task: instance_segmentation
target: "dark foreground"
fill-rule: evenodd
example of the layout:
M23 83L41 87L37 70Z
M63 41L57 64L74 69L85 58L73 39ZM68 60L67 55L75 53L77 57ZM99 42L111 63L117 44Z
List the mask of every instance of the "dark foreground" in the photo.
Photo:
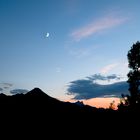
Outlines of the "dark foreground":
M3 129L6 125L6 132L7 130L18 132L23 134L27 131L34 136L39 135L41 138L40 131L46 136L44 137L48 137L49 133L53 133L52 137L56 137L55 134L57 132L64 137L66 133L68 138L69 137L74 134L80 136L87 135L91 136L92 135L96 135L96 133L102 133L106 132L107 135L111 133L118 133L116 130L119 126L119 135L126 129L130 129L130 125L134 125L139 123L140 118L138 113L134 112L120 111L116 111L109 109L98 109L90 106L82 105L74 104L76 103L63 102L49 96L43 92L38 88L36 88L31 91L24 95L24 94L9 96L2 94L0 96L0 125ZM33 131L33 133L30 132ZM97 136L100 137L100 135Z
M36 88L25 94L18 94L11 96L7 96L4 94L0 94L0 109L1 113L5 114L9 114L11 117L15 115L17 115L21 117L23 116L28 117L32 116L37 117L35 116L42 117L57 117L57 118L62 115L63 116L69 116L73 117L78 115L82 117L83 116L87 116L90 118L94 117L95 118L96 116L101 117L104 115L109 117L108 115L120 116L124 115L128 113L133 113L135 114L137 112L130 112L126 110L120 111L122 110L117 110L117 111L110 109L102 109L104 108L97 109L97 108L86 105L76 104L78 103L63 102L49 96L38 88Z

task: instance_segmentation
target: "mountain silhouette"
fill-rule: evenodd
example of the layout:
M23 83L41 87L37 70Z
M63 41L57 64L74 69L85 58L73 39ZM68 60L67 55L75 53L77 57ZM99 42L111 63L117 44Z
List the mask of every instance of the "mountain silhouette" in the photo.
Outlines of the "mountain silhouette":
M0 107L2 110L6 109L12 111L12 110L14 111L18 110L18 112L24 111L29 113L30 115L31 111L33 113L41 112L39 113L46 113L44 112L53 113L77 113L88 112L92 112L98 109L95 108L87 105L80 105L76 102L77 103L64 102L52 97L51 97L45 93L40 89L38 88L34 88L34 89L25 94L18 94L10 96L4 94L0 94Z
M107 109L98 109L94 107L92 107L88 105L84 105L83 102L78 101L74 103L67 102L61 101L48 95L40 89L38 88L34 88L34 89L25 94L18 94L10 96L4 94L0 94L0 110L5 112L6 110L9 114L11 112L13 115L13 111L15 113L19 112L17 113L22 114L27 114L30 116L39 115L37 114L42 114L43 116L50 115L50 116L54 114L58 116L63 115L70 115L74 114L76 115L83 114L81 115L90 114L94 114L95 117L95 114L110 112L114 112L113 110Z
M118 111L115 111L111 109L107 109L91 107L91 106L83 104L83 102L78 101L74 103L61 101L48 95L40 89L38 88L34 88L34 89L25 94L18 94L10 96L4 94L0 94L0 112L2 115L0 117L7 118L6 120L9 120L9 116L11 120L13 120L21 122L21 120L26 120L26 121L34 124L35 123L48 123L50 120L50 123L57 124L61 125L61 122L63 122L65 127L68 122L65 125L64 120L69 120L73 121L73 123L68 125L72 125L74 123L89 123L94 122L94 124L98 122L102 123L106 122L107 124L110 120L114 120L114 118L119 118L118 115ZM119 117L123 118L120 114Z
M38 96L36 97L43 96L48 96L49 97L47 94L40 89L39 88L35 88L33 89L24 95L29 96Z
M110 124L110 127L112 127L112 122L122 121L124 125L123 119L124 120L130 115L126 114L127 115L118 112L111 109L102 109L104 108L97 109L97 108L82 104L84 103L79 101L73 103L61 101L50 96L45 93L40 89L38 88L34 88L34 89L25 94L18 94L10 96L4 94L0 94L0 119L1 123L6 123L11 126L15 126L15 122L18 124L16 128L21 128L23 125L26 129L27 125L28 127L27 129L31 130L35 130L36 134L37 133L41 130L38 129L44 130L47 128L52 128L53 133L55 129L55 133L56 132L62 128L62 130L66 131L71 128L75 129L75 133L78 130L82 131L89 127L89 124L95 128L100 130L100 127L104 128ZM85 125L86 127L84 128L81 126Z

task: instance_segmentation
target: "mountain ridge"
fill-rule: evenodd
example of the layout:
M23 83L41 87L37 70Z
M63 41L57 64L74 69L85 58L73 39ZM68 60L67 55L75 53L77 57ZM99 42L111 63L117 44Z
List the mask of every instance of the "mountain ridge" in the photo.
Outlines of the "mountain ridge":
M9 121L11 120L17 122L24 124L25 119L26 121L25 125L28 122L33 124L39 123L37 124L44 123L48 125L48 123L53 124L53 125L58 124L58 126L64 124L63 126L68 127L67 124L71 125L72 126L77 123L82 124L89 124L92 122L95 126L95 123L99 124L97 123L108 125L108 122L110 122L114 121L114 119L118 120L122 120L126 118L127 114L123 113L123 115L117 111L110 109L97 108L86 105L85 105L81 102L72 103L68 102L60 101L48 95L40 89L38 88L34 88L34 89L25 94L20 94L9 96L4 94L0 94L0 119L3 120ZM9 119L10 116L10 120Z

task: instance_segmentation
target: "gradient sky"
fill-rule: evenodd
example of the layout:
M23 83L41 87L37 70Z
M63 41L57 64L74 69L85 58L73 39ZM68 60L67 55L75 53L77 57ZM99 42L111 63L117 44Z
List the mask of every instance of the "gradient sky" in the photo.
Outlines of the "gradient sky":
M51 96L59 98L65 98L66 89L69 82L89 76L97 73L108 74L119 74L124 76L128 73L127 62L127 53L133 43L134 43L140 39L140 31L139 27L140 23L140 7L139 9L140 1L138 0L116 0L118 1L110 0L0 0L0 62L1 66L0 71L0 83L11 83L13 88L27 89L30 90L35 87L39 87ZM47 31L50 35L46 38Z

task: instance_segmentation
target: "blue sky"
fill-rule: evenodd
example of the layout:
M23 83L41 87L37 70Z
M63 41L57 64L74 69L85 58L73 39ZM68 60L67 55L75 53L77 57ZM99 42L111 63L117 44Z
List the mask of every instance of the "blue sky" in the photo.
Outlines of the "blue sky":
M65 96L67 86L71 81L83 78L97 73L108 74L117 74L125 76L128 72L127 65L127 59L126 55L132 44L139 40L140 36L140 32L139 28L140 22L140 7L139 9L140 1L138 0L119 0L115 1L111 0L23 0L0 0L0 62L1 66L0 73L0 83L12 83L12 89L17 88L30 90L35 87L39 87L52 96L60 98ZM47 31L50 35L47 39L46 37Z

